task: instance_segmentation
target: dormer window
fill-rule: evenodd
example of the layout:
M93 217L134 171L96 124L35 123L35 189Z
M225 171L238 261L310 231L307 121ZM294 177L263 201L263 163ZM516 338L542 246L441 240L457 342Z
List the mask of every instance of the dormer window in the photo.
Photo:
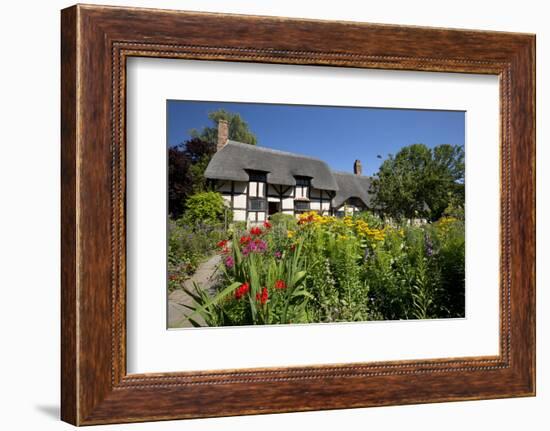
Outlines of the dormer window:
M248 203L247 208L249 212L262 212L266 211L267 202L266 198L267 192L267 173L262 171L248 171L249 176L248 191Z
M311 178L307 177L295 177L296 186L295 187L295 199L309 199L309 191L311 180Z
M267 180L267 176L266 172L258 171L250 171L248 172L249 176L249 181L254 182L264 182L264 184Z

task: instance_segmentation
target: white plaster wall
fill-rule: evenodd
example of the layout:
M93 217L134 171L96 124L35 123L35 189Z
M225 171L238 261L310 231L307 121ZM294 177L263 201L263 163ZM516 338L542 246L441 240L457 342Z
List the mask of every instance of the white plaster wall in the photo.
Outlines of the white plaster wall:
M254 197L258 196L258 183L254 182L250 182L249 185L249 195L250 197Z
M234 208L246 208L247 204L247 198L246 194L239 194L234 196Z
M292 198L284 198L282 204L282 206L283 210L288 209L293 210L294 208L294 199Z
M244 210L234 210L233 213L233 220L236 221L246 221L246 211Z
M223 200L230 206L231 204L231 196L229 195L222 195Z

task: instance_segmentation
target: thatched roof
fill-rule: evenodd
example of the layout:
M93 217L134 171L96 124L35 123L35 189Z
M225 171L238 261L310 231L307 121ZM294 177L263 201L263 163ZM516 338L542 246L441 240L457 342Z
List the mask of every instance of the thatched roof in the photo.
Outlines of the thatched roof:
M371 177L357 175L349 173L339 172L332 171L332 173L338 185L338 190L333 200L333 206L337 208L344 204L345 201L351 198L359 198L368 208L372 207L372 199L373 197L369 192L372 180Z
M226 145L213 156L205 172L205 178L221 180L248 181L249 176L247 171L253 170L267 172L267 183L291 186L296 185L295 176L310 177L312 187L325 190L336 191L338 187L330 169L326 163L321 160L315 158L242 143L229 140Z
M341 172L332 171L324 161L312 157L251 145L229 140L226 145L213 156L205 172L205 177L209 179L237 181L249 181L249 171L262 171L267 173L267 183L274 184L292 186L296 185L295 177L309 177L313 188L337 192L332 205L337 208L350 198L359 198L367 207L371 207L372 196L369 192L371 181L370 177Z

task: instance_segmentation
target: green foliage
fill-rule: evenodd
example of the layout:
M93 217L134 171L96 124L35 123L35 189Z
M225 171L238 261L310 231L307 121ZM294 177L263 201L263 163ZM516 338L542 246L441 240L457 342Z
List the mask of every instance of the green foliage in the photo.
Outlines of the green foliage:
M208 113L209 119L213 122L214 126L210 127L204 127L201 132L195 129L191 130L191 136L197 138L215 145L217 143L218 131L217 129L219 120L225 120L228 122L229 130L229 139L253 145L257 145L257 137L250 130L247 122L237 113L232 113L222 109Z
M208 117L213 123L213 127L205 127L200 131L193 129L190 133L192 138L177 146L169 148L168 153L168 212L175 219L180 218L185 209L187 200L190 195L202 192L209 191L210 187L204 173L212 157L216 152L218 120L224 119L229 123L229 139L235 140L253 145L257 145L257 138L249 129L248 124L238 114L229 112L222 109L208 113Z
M190 308L189 317L191 324L200 315L209 326L214 326L356 321L460 317L464 315L464 222L452 217L445 217L435 222L418 226L390 224L371 214L365 213L343 219L306 213L293 223L286 217L279 215L264 225L246 230L234 226L218 246L223 260L222 275L215 293L202 290L199 285L189 292L195 303Z
M180 221L179 222L169 219L168 224L168 287L170 291L179 288L188 276L194 273L199 263L216 248L216 244L227 235L221 224L217 225L190 226Z
M385 223L383 219L378 215L377 215L370 211L364 211L355 215L354 218L356 220L361 220L368 224L371 228L379 229L383 227Z
M464 202L464 198L458 198L456 199L452 199L447 207L443 213L443 217L450 217L455 218L461 221L465 220Z
M226 209L222 195L218 192L200 192L190 196L187 200L185 213L181 220L181 223L192 226L200 225L221 223L225 221L224 217L229 216L231 212Z
M205 155L194 164L191 165L189 169L192 181L192 189L193 193L199 193L208 190L207 180L204 175L204 173L212 157Z
M390 155L381 165L372 186L372 190L375 194L375 204L387 215L399 220L403 218L426 218L432 220L436 220L442 216L444 211L452 201L464 201L464 150L462 146L440 145L432 149L422 144L414 144L403 148L394 156Z
M292 215L279 212L279 213L274 214L269 217L269 221L275 226L280 226L286 229L295 229L297 225L297 219Z
M302 323L307 322L306 307L311 296L303 287L306 274L304 267L305 263L300 244L291 250L287 250L285 258L278 258L271 254L267 254L266 240L256 236L243 246L240 239L235 238L229 246L230 250L224 260L231 259L232 265L225 265L224 280L216 295L210 296L203 292L193 297L196 304L188 318L199 315L211 326L217 326L221 320L226 325L236 325ZM266 245L255 250L251 247L254 243Z
M438 253L434 256L436 264L439 269L441 276L439 281L440 287L436 293L437 314L442 317L464 317L465 303L465 248L464 221L453 217L444 217L434 224L432 228L435 247L438 249Z
M215 151L216 146L197 138L193 138L178 146L169 148L168 153L168 200L169 214L176 219L180 217L184 211L187 198L191 194L208 190L207 182L204 176L204 172Z

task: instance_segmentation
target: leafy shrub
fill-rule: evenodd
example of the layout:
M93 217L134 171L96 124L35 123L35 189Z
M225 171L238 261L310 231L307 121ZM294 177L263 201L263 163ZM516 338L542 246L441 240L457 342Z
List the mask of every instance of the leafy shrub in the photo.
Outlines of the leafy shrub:
M210 192L200 192L193 195L187 199L185 212L180 223L192 226L208 224L217 224L225 221L224 218L230 216L231 212L226 209L222 195L220 193L208 191Z
M444 217L432 226L434 241L439 249L435 259L440 270L441 276L437 297L438 314L442 317L464 317L465 309L465 247L464 222L458 219L450 217Z
M226 234L221 224L213 225L206 225L191 227L185 224L169 219L168 224L168 287L170 291L179 288L185 279L190 275L194 273L199 263L216 248L216 244L224 238Z
M297 223L297 219L292 215L279 212L275 214L271 215L269 219L274 227L282 227L288 230L296 229Z

